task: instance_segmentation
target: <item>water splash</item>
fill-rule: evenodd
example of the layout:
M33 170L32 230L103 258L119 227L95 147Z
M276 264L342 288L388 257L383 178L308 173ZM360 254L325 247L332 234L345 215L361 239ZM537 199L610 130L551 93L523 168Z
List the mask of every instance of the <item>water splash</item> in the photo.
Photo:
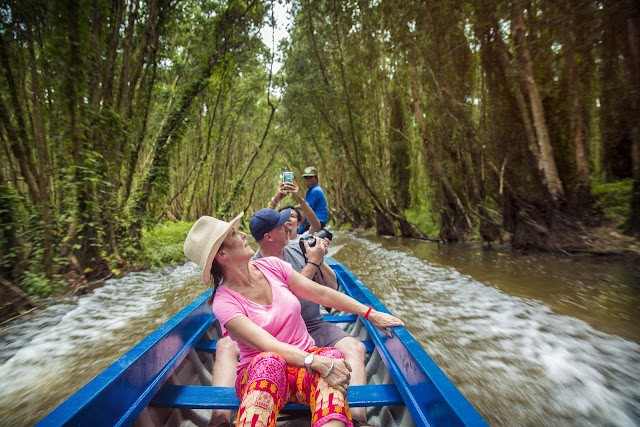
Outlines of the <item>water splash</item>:
M189 291L200 277L197 266L191 262L183 266L154 273L144 272L132 273L122 278L109 280L104 286L85 296L66 298L17 322L13 322L0 330L0 378L3 385L0 389L0 425L29 425L41 418L134 346L138 342L176 313L205 289L201 288Z
M584 321L568 316L555 314L546 306L535 300L509 295L466 276L453 269L435 265L415 257L408 249L401 247L388 248L383 244L353 235L340 235L350 253L358 253L356 266L344 259L345 264L379 297L392 312L406 321L411 332L443 370L492 425L603 425L634 426L640 424L640 344L598 331ZM344 249L336 253L336 259L350 258Z

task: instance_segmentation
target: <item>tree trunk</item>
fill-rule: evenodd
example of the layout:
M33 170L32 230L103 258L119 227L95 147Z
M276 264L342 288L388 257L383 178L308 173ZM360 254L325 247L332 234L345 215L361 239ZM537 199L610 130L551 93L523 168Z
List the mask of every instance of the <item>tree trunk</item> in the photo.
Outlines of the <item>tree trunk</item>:
M570 112L576 174L576 185L574 197L575 212L581 217L588 213L591 207L591 192L589 178L589 169L586 151L584 129L583 109L580 94L578 78L574 56L576 53L573 37L570 30L571 26L571 17L569 13L564 13L565 29L565 57L571 105L571 114Z
M418 125L418 129L423 142L424 147L435 175L444 190L446 201L464 216L469 231L473 228L472 222L468 215L464 206L455 191L443 168L438 155L436 153L429 139L427 125L421 103L418 82L418 75L417 68L412 50L410 48L408 57L411 80L411 88L413 99L413 111Z
M18 96L17 89L3 36L0 32L0 59L4 69L9 91L15 119L17 122L17 128L12 124L10 112L0 97L0 120L3 124L9 140L10 146L14 155L18 161L21 172L27 184L31 201L36 205L40 203L41 197L39 186L36 179L37 173L31 157L28 150L28 137L26 132L27 128Z
M510 83L511 89L515 97L525 130L525 134L527 138L529 149L535 159L538 169L542 175L544 181L544 169L540 151L537 144L535 132L527 106L524 94L520 83L511 78L511 64L508 48L502 39L498 24L496 22L493 26L493 30L496 34L496 43L501 64L505 75L506 81Z
M392 130L389 135L390 155L390 168L392 192L397 203L401 209L407 209L410 203L409 184L410 184L409 173L410 158L409 157L409 144L407 140L403 135L406 134L404 112L404 100L396 88L391 93L391 122L389 126Z
M533 65L526 37L526 25L524 19L523 7L519 5L514 8L512 15L512 27L515 35L519 61L525 83L529 97L541 160L543 172L547 189L555 205L560 206L564 205L565 201L565 196L561 181L559 176L547 127L542 102L537 87Z
M124 41L122 48L123 53L122 56L122 63L118 88L116 96L115 109L117 111L121 111L121 102L126 90L126 87L129 82L130 63L131 59L133 39L136 22L137 23L139 2L134 2L130 4L131 10L129 14L127 27L126 29Z
M30 65L30 71L32 90L34 140L36 148L38 163L38 180L41 199L41 204L39 207L42 213L43 231L43 250L44 248L43 263L45 273L48 278L52 278L53 274L53 240L50 207L51 209L50 186L50 160L47 145L43 115L42 101L40 96L41 90L37 73L37 67L33 40L31 26L27 23L27 35Z
M628 10L629 15L626 19L627 38L629 54L628 69L628 73L631 84L631 93L629 94L631 123L631 146L633 187L631 201L630 231L633 236L640 237L640 124L638 118L640 115L640 46L639 42L640 34L640 14L638 6L638 1L628 0Z
M110 106L113 95L113 90L115 74L117 52L119 47L120 37L120 29L122 22L125 7L124 0L112 0L111 27L111 37L108 44L105 75L104 80L103 94L104 106Z
M160 7L159 0L153 0L151 4L148 20L140 43L136 43L139 49L138 55L132 67L128 84L124 89L124 96L121 109L122 117L128 120L131 115L131 107L134 97L137 85L139 79L148 54L156 49L159 34L157 30L159 19ZM189 45L186 46L185 52L189 52Z

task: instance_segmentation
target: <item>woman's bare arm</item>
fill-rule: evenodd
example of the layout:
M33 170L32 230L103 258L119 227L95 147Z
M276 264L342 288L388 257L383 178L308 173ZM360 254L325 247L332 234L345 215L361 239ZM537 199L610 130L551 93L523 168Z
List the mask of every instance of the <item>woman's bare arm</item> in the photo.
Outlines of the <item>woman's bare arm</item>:
M299 191L299 186L295 177L294 176L295 189L291 192L298 203L302 211L303 223L305 219L309 221L310 226L309 233L312 234L321 230L321 224L317 217L315 213L302 196Z
M292 271L292 275L288 283L290 289L297 297L315 302L322 305L355 314L364 316L369 309L369 307L342 293L328 287L320 285L308 279L295 271ZM368 320L379 329L386 333L390 339L392 335L390 328L397 326L405 326L404 322L394 316L374 310L369 311Z

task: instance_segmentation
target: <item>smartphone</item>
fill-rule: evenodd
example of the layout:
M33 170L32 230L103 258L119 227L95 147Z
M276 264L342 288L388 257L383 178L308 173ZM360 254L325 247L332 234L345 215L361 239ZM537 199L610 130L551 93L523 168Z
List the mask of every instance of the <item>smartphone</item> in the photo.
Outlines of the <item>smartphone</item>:
M286 183L293 183L293 179L294 175L293 172L284 172L283 175L283 182Z

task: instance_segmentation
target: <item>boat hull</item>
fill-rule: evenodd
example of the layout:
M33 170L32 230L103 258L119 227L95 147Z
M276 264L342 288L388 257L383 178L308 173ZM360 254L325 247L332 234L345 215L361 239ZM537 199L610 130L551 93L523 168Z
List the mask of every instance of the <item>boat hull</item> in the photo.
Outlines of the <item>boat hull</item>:
M211 408L225 408L236 409L238 403L231 389L217 390L211 386L211 375L215 361L215 341L221 337L214 316L206 303L210 294L208 290L57 408L40 422L38 426L81 425L160 425L164 426L207 425ZM366 361L368 388L351 387L347 397L352 406L365 406L370 424L385 426L468 425L486 425L485 421L430 358L405 328L393 328L394 337L390 339L362 318L333 311L328 317L340 316L349 323L340 323L352 336L365 342L369 350ZM332 258L325 258L326 262L334 269L344 292L361 302L380 311L388 312L385 306L344 266ZM309 425L309 409L287 405L282 413L280 425Z

